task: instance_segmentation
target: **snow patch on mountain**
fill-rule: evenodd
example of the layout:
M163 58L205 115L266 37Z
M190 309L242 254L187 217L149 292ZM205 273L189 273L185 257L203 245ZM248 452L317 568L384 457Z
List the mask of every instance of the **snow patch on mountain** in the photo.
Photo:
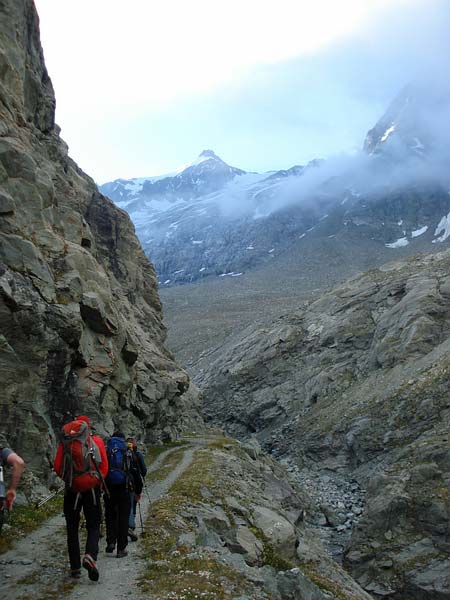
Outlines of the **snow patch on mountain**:
M398 248L406 246L410 243L409 242L406 237L403 237L398 239L394 242L385 244L386 247L391 248Z
M440 221L435 231L434 236L439 235L442 231L442 235L433 241L433 243L445 241L450 235L450 213L443 216Z
M395 125L391 125L385 132L381 138L380 140L381 142L385 142L388 138L395 130Z
M414 238L419 236L423 234L428 230L428 226L424 226L424 227L418 229L411 232L411 237Z

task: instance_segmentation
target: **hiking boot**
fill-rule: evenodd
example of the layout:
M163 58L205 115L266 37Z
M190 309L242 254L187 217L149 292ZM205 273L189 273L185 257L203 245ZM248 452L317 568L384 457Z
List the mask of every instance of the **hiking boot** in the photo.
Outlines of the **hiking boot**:
M89 579L93 581L98 581L99 577L99 573L97 569L96 563L90 554L86 554L83 559L82 564L83 568L87 569Z
M127 556L128 554L128 552L124 549L122 550L118 550L117 553L117 558L122 558Z
M110 553L114 552L115 548L115 544L107 544L106 549L105 548L106 553Z
M71 569L70 572L70 577L75 578L80 578L81 576L81 569Z
M135 531L131 528L129 528L128 533L128 535L131 541L133 542L137 541L138 537L134 532Z

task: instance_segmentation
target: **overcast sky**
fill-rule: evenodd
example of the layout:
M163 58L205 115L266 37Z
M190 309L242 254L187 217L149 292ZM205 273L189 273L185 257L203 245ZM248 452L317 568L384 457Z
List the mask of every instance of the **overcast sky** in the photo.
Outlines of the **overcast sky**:
M100 184L121 177L127 178L154 175L172 171L195 158L204 148L210 148L231 165L258 171L284 168L360 148L367 130L374 125L400 88L412 79L427 76L448 78L450 50L449 36L450 8L448 0L246 0L153 0L35 0L41 21L41 37L47 66L56 91L57 121L74 160Z

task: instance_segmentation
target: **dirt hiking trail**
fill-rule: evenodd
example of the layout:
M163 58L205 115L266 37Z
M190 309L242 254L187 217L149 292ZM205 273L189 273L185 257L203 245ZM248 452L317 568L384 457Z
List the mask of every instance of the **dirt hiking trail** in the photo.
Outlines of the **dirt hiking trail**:
M62 598L66 600L119 600L132 597L137 600L145 598L136 584L145 567L146 562L142 554L142 545L140 539L136 542L127 544L128 556L117 560L116 554L105 554L106 542L104 536L100 541L97 564L100 574L99 583L91 582L87 576L87 572L83 568L81 579L75 581L67 575L69 571L65 532L65 520L61 513L44 523L41 527L18 542L12 550L0 555L0 600L52 600ZM163 451L148 469L148 475L162 468L166 460L173 452L183 450L183 455L168 473L162 471L162 478L153 479L151 483L147 483L141 502L142 519L145 524L150 505L165 495L176 480L191 464L195 450L203 444L199 441L186 447L176 447ZM84 527L80 526L80 546L83 553L84 547ZM141 524L138 511L136 518L136 532L141 536Z

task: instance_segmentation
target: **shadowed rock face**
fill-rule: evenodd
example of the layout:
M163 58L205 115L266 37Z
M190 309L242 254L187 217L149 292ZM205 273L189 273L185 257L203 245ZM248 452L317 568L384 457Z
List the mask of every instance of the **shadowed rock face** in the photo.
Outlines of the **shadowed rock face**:
M172 356L164 347L165 331L153 267L143 253L128 215L99 193L94 183L69 157L54 120L55 100L52 85L46 70L39 38L38 18L32 0L3 0L0 4L0 239L0 377L3 386L0 401L0 423L12 444L36 470L45 470L53 450L55 435L63 420L78 413L88 413L100 434L111 433L116 425L148 440L173 437L181 430L198 424L198 394L185 372L174 363Z
M210 367L197 378L204 391L206 412L211 418L226 422L229 430L243 437L254 432L275 455L291 458L302 472L315 473L319 477L355 479L366 491L364 510L344 553L344 563L362 586L376 597L435 599L450 598L449 566L450 404L449 396L450 376L450 252L445 252L390 264L353 279L264 329L247 329L240 337L229 343L221 357L209 356Z

